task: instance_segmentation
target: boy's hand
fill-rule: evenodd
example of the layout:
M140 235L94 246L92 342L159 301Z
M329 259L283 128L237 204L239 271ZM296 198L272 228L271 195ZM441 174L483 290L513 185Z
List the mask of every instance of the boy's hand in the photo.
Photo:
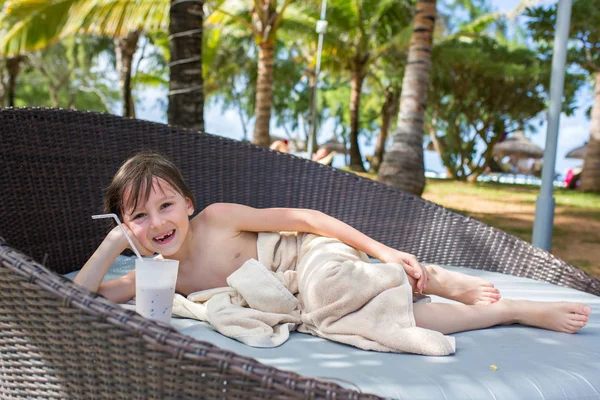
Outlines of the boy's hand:
M130 245L125 236L122 229L117 225L111 230L106 237L118 243L122 250L129 248L132 250ZM133 233L126 224L122 224L123 227L142 256L151 256L155 253L149 250L143 246L141 244Z
M155 252L151 250L149 250L141 244L133 232L127 225L128 224L123 224L123 226L127 232L133 243L138 250L142 256L151 256L155 254ZM127 247L131 249L133 251L126 238L125 239L127 242Z
M385 263L397 263L402 265L406 273L417 280L417 291L421 294L426 287L429 278L426 270L418 261L414 255L389 248L391 250L387 252L379 259Z

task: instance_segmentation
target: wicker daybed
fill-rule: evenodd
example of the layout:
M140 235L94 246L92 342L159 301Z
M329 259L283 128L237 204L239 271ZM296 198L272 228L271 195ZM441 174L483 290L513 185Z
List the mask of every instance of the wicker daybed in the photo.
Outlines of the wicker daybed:
M301 207L321 210L350 224L378 240L416 255L421 261L482 269L536 279L600 295L600 282L579 269L515 237L401 191L317 163L224 138L150 122L97 113L50 109L0 109L0 154L2 206L0 212L0 398L317 398L340 399L377 398L327 381L286 372L198 340L148 320L72 283L61 275L79 269L105 236L106 226L89 218L102 210L103 190L122 161L140 149L151 149L163 153L178 165L196 197L197 210L215 202L236 202L258 207Z

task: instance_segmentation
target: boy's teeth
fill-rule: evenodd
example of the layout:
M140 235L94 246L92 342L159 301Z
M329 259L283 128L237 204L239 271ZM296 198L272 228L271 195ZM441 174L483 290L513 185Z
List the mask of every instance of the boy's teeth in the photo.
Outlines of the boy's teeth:
M155 240L159 241L163 240L168 237L174 232L172 231L164 235L159 237L155 237Z

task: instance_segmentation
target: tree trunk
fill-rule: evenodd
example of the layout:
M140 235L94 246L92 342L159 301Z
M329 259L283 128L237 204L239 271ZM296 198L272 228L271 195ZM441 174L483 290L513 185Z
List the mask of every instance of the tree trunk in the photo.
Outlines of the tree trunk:
M591 113L590 138L587 144L587 148L581 178L581 191L600 193L600 71L597 71L595 76L594 97L594 101Z
M58 90L51 84L49 84L48 87L51 106L55 108L60 106L59 105Z
M8 72L9 76L8 91L8 95L9 107L15 107L16 82L20 69L21 61L25 58L19 55L17 56L6 59L6 65Z
M131 81L133 56L137 48L137 43L140 35L140 31L136 30L125 35L114 39L115 44L116 62L116 66L119 77L119 82L123 106L123 116L130 117L135 117L135 112L134 105L131 93L132 92Z
M436 0L418 0L408 58L405 74L403 79L398 126L390 149L386 154L378 174L379 181L421 196L425 186L423 148L424 120L431 63L431 52L436 13Z
M382 123L375 150L370 167L370 172L377 173L379 169L385 150L385 144L387 140L390 125L394 115L398 114L399 102L399 94L398 90L392 87L388 87L385 91L385 101L381 109Z
M204 118L203 114L204 102L202 67L202 44L203 0L193 0L183 2L172 0L170 9L169 38L169 44L171 59L169 64L170 70L170 83L169 102L167 114L169 124L193 129L204 132Z
M259 55L257 85L255 112L255 128L254 132L253 143L264 147L269 147L270 143L270 121L272 101L273 85L274 40L266 40L259 47Z
M5 69L5 63L4 65L0 65L0 108L5 106L5 98L7 90L7 84L5 80L5 73L4 75Z
M354 171L365 172L365 171L358 143L360 103L361 97L362 87L364 80L364 62L357 57L352 73L350 107L350 117L351 121L350 132L350 163L349 168Z
M75 105L77 96L77 91L75 88L71 88L69 91L69 100L68 109L75 109Z
M429 130L429 135L431 139L433 146L434 150L439 156L443 164L446 171L447 177L456 178L456 172L450 168L447 164L448 164L445 159L445 155L447 144L441 139L437 137L435 128L436 124L436 120L435 117Z
M317 132L315 129L315 135L312 137L312 133L314 125L318 119L318 114L316 110L314 116L314 122L312 113L313 105L313 100L316 99L315 92L317 90L316 83L316 68L308 68L307 72L309 84L309 99L308 116L309 128L305 143L307 151L311 147L309 141L312 141L312 147L313 151L317 151ZM316 103L314 106L316 107Z

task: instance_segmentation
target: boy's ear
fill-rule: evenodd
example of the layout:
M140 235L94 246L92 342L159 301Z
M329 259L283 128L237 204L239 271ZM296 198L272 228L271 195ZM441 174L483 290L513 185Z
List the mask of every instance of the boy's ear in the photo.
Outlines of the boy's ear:
M187 205L188 215L190 216L192 215L194 211L194 207L192 201L190 199L186 199Z

